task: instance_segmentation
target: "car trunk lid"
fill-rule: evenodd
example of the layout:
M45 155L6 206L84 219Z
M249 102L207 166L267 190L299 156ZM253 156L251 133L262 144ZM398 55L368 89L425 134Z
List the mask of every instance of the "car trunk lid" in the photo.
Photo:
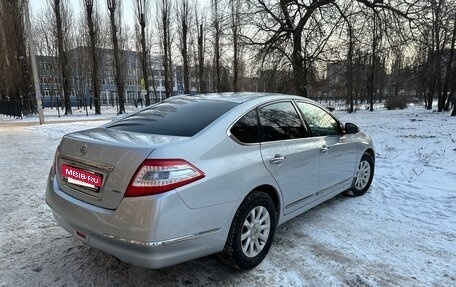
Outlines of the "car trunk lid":
M69 134L64 136L57 150L56 161L56 170L58 183L62 191L78 199L93 205L109 209L116 209L123 198L130 181L136 170L154 149L161 145L167 144L181 140L186 137L163 136L121 131L105 128L96 128L88 130Z

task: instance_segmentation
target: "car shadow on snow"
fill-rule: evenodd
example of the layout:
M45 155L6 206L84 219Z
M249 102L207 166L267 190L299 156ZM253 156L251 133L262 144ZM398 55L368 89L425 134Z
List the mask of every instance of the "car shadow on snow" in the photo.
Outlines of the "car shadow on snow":
M246 272L235 270L226 266L218 260L217 255L213 255L172 266L160 269L149 269L137 267L123 262L113 256L84 244L75 239L67 238L58 248L64 249L54 255L55 262L48 267L54 271L49 274L51 282L68 284L75 283L82 285L105 286L138 286L142 285L179 286L249 285L275 285L277 278L270 271L283 266L292 266L301 263L293 261L302 259L282 255L289 253L294 253L307 245L311 248L317 248L321 254L327 253L333 256L333 252L323 250L321 246L311 241L305 234L306 224L313 224L326 214L329 208L336 208L341 203L352 198L346 195L339 195L285 223L278 228L271 250L265 261L254 269ZM302 273L303 280L312 280L312 274ZM70 273L71 277L57 275L63 273Z
M235 270L224 265L218 260L217 255L213 255L190 261L176 265L160 269L147 269L128 264L123 262L111 255L87 246L83 246L81 251L86 259L84 260L87 268L83 271L86 276L84 279L91 283L96 282L95 286L108 284L110 286L144 286L148 285L153 286L212 286L222 284L244 285L249 276L244 277L245 272ZM99 281L100 277L105 279Z

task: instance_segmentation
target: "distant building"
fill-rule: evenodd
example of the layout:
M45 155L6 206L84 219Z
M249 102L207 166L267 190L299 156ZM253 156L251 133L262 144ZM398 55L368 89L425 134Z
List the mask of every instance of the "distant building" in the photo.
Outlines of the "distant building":
M60 76L60 66L57 57L49 56L36 56L41 92L42 96L51 96L60 95L61 91Z
M92 96L92 63L90 55L90 49L86 47L78 47L67 52L67 56L69 65L70 96L73 105L80 105L89 104ZM57 105L62 90L60 78L60 69L58 58L53 56L37 56L37 62L41 91L45 106ZM139 53L134 51L121 51L125 95L124 96L127 104L133 104L138 102L143 98L145 93L141 62L139 58ZM99 65L100 97L102 105L115 105L118 97L117 88L115 80L115 69L113 49L97 49L99 59ZM149 65L149 92L153 103L165 97L164 76L164 69L162 64L161 57L152 57L152 61ZM173 67L173 95L183 94L184 90L182 70L182 66L177 65ZM192 87L191 90L195 91L197 87Z

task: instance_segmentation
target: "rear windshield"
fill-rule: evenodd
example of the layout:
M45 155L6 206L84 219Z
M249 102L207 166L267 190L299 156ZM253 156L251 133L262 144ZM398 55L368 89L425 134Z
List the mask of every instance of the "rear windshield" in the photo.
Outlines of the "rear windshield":
M171 99L165 102L152 106L132 115L127 117L108 126L108 128L125 131L152 134L190 137L196 134L207 126L223 114L239 104L236 103L221 101L194 99L190 97Z

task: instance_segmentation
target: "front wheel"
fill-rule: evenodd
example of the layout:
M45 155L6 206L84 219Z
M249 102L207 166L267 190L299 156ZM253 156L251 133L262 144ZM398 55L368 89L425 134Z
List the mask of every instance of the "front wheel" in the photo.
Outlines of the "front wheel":
M371 185L374 173L374 161L371 155L366 152L362 157L358 165L353 182L353 187L352 185L351 192L356 196L360 196L366 193L370 186Z
M263 192L259 191L253 191L247 196L241 204L236 213L233 220L225 247L221 255L222 261L231 267L242 270L248 270L253 268L262 262L270 248L275 231L277 217L277 213L275 209L274 204L270 196Z

